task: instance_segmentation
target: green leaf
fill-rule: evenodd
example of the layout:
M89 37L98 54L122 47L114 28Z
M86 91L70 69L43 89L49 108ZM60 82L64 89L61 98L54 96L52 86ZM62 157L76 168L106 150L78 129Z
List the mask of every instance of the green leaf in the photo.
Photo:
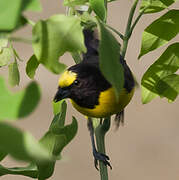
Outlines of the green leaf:
M49 151L50 151L52 155L54 150L55 144L58 142L56 141L60 141L61 137L60 138L57 136L61 135L60 136L63 134L57 134L53 132L56 130L57 128L57 130L64 127L66 114L67 105L65 101L62 101L62 103L60 107L58 108L60 108L59 113L55 115L53 119L48 132L44 135L40 141L43 146L45 146L48 150ZM64 137L61 138L64 139Z
M52 125L53 126L50 126L54 128L51 128L51 133L58 135L56 136L61 136L61 140L59 137L57 142L56 140L56 143L53 149L53 153L55 156L59 156L64 147L73 139L77 132L78 127L77 120L73 116L72 123L63 127L58 125L60 124L60 122L56 123L56 126Z
M140 53L139 58L144 55L151 51L152 51L167 43L179 33L179 20L178 22L179 16L179 10L171 10L164 14L163 16L156 20L145 29L142 36L142 42L141 49Z
M71 124L67 125L65 125L66 110L67 106L65 101L62 101L59 112L60 113L56 114L51 124L48 132L44 135L40 141L41 144L46 148L47 148L50 153L55 156L61 158L61 152L66 145L73 139L77 132L77 129L78 127L76 119L73 116L73 120ZM45 179L50 177L53 173L54 169L55 161L50 161L52 162L48 162L45 164L40 164L38 165L39 171L39 178L41 179Z
M107 16L107 13L105 5L105 1L103 0L89 0L90 6L92 9L96 14L102 21L105 21Z
M45 148L49 151L51 155L55 155L57 157L60 155L56 153L55 154L55 150L59 150L61 152L62 149L61 146L64 147L66 139L64 135L62 135L54 134L53 132L49 131L41 138L40 142L43 146ZM49 161L47 162L42 164L38 164L39 173L38 178L42 179L46 179L50 177L53 173L55 164L55 161Z
M104 24L99 21L99 23L101 34L101 39L99 48L100 56L99 54L100 62L100 68L102 72L105 77L112 85L115 89L116 97L118 97L120 91L123 87L124 81L124 73L123 68L120 62L120 45L113 35L112 35L110 31L108 31L104 25Z
M62 127L64 127L65 123L66 112L67 106L67 105L65 100L61 100L63 101L59 101L62 103L57 102L56 110L55 114L54 119L53 119L51 124L49 130L52 131L57 128L58 129ZM58 106L58 110L57 108Z
M14 86L19 85L20 79L20 74L19 73L17 61L15 60L13 63L9 64L8 69L9 67L9 73L8 80L11 86Z
M61 15L56 15L54 16L53 16L49 19L45 21L40 21L34 26L33 31L33 35L34 39L37 39L37 41L33 43L33 48L36 56L39 62L43 64L44 66L50 70L55 73L59 73L63 71L65 67L65 65L58 62L59 57L63 55L66 52L72 52L85 51L84 39L82 31L82 28L80 24L80 20L76 17L72 17Z
M81 16L80 16L82 27L83 25L84 29L92 29L97 27L97 22L98 24L96 17L92 16L91 15L89 12L83 12Z
M141 86L142 96L142 103L145 104L149 103L150 101L157 97L157 94L153 92L155 90L153 89L152 91L145 87L145 85L143 85Z
M0 152L0 161L2 161L7 155L7 153L2 151L1 149Z
M18 59L19 61L23 61L20 57L16 50L15 49L12 45L11 43L11 48L13 51L14 57Z
M17 23L16 24L16 25L13 30L17 30L23 26L25 26L26 25L28 21L25 17L21 15L19 18Z
M160 0L161 2L167 6L169 6L175 2L178 2L179 0Z
M178 95L179 93L179 75L175 74L171 74L171 75L166 76L159 81L156 86L156 90L161 97L165 97L170 101L174 101Z
M19 26L24 25L24 18L22 18L22 12L25 10L30 10L37 11L41 10L41 8L39 0L4 0L0 0L0 30L3 31L11 31L15 29L17 27L21 27Z
M171 45L165 50L165 51L148 69L143 76L142 79L141 83L142 87L142 101L143 103L147 103L149 102L158 95L160 95L160 91L156 90L156 87L159 81L165 77L174 73L179 69L179 50L178 52L179 47L179 43L175 43Z
M9 174L18 175L22 175L34 178L37 178L38 173L37 168L37 166L33 164L28 165L30 166L25 167L21 167L7 168L1 165L0 166L0 176L6 175Z
M59 132L57 128L61 130L67 127L65 125L64 127L67 106L65 102L62 101L62 103L59 110L57 110L61 113L56 114L51 124L49 131L41 138L40 143L43 148L47 150L47 151L51 157L53 156L59 157L62 150L70 140L70 138L66 138L66 136L63 132ZM27 167L23 168L22 167L18 168L7 168L0 166L0 175L11 174L20 174L34 178L45 179L49 178L53 173L55 164L55 159L54 159L50 161L41 162L37 162L37 167L33 164ZM76 129L73 125L73 131L70 131L66 130L68 134L67 137L71 136L75 133L72 132ZM68 128L71 125L67 125Z
M20 17L21 7L22 0L9 0L3 1L5 0L0 0L0 30L13 30L15 28Z
M0 57L0 66L6 66L12 58L13 57L12 54L12 50L9 48L3 48L2 50L1 48Z
M67 106L65 102L66 101L63 101L60 107L59 113L55 116L52 122L48 132L43 136L38 144L41 148L47 152L49 157L54 157L55 155L58 159L61 157L60 154L64 147L73 139L76 134L78 125L76 120L73 116L73 120L72 123L68 125L64 125L65 123L66 110ZM44 161L39 161L39 156L37 160L36 156L35 155L35 160L32 160L36 162L37 166L33 163L26 167L11 168L7 168L3 166L0 165L0 176L2 176L6 174L15 174L27 176L40 179L46 179L50 177L53 173L56 160L54 159L48 159ZM12 155L11 151L15 154L18 149L20 149L18 153L17 153L15 157L19 159L19 157L23 156L23 161L24 159L24 155L23 148L21 148L21 143L26 145L23 145L28 148L26 153L27 157L27 159L29 158L29 154L33 153L33 155L39 153L38 149L34 149L34 144L31 144L32 148L29 148L29 144L25 137L23 142L22 140L17 141L19 133L20 130L10 127L10 130L6 131L8 129L4 128L3 128L7 133L10 137L8 137L12 139L10 134L14 133L13 136L15 139L13 138L14 142L9 144L11 150L7 152ZM17 142L17 146L13 150L12 146ZM0 131L0 137L4 137L2 136ZM24 137L27 133L23 133ZM7 139L3 138L4 141ZM8 138L7 140L7 145L8 143ZM1 132L1 128L0 126L0 130ZM0 125L2 124L1 122ZM8 132L10 131L11 133ZM1 139L0 142L1 144Z
M0 34L0 53L2 53L3 48L7 47L8 43L8 38L7 40L6 35L2 34Z
M72 117L72 123L68 125L67 124L64 128L57 130L58 129L53 129L53 132L59 134L64 134L64 135L66 138L65 146L63 148L74 138L76 134L78 129L78 125L77 121L75 117ZM62 150L63 149L59 150L57 147L55 150L54 148L54 153L57 154L59 154Z
M52 162L49 162L41 164L38 165L38 177L36 177L40 180L40 179L44 180L47 179L52 176L52 175L54 171L55 162L54 161L50 161Z
M23 5L22 9L24 10L37 11L41 11L42 9L41 4L39 0L23 0Z
M55 129L63 128L64 126L66 114L66 111L67 105L65 101L62 101L62 102L59 108L60 108L59 113L55 115L50 126L49 130L40 141L41 141L41 143L47 147L48 147L49 151L51 151L51 153L53 153L54 143L54 141L55 139L52 141L53 140L48 140L48 138L49 138L56 138L52 135L55 133L51 132ZM50 141L50 145L49 143Z
M31 162L34 161L34 162L38 162L49 161L52 157L46 149L36 141L34 137L30 134L26 132L21 131L21 130L10 125L2 122L0 124L0 137L1 150L8 153L8 154L17 159L20 160Z
M7 88L6 88L4 80L1 76L0 79L0 93L1 91L0 98L0 121L3 120L9 119L9 120L21 118L26 116L30 114L36 107L40 99L40 90L36 82L31 82L23 91L12 94Z
M142 0L140 8L140 12L142 12L144 8L145 9L147 7L149 7L145 10L144 14L153 13L155 13L163 10L167 8L174 3L178 1L179 0Z
M29 78L33 79L35 75L36 69L38 68L39 64L39 63L35 55L32 55L28 62L27 61L26 68L26 73L29 77Z
M81 55L80 57L80 53L76 52L72 53L71 54L73 58L75 63L77 64L81 62L82 60Z
M65 101L62 101L61 105L57 107L59 107L59 113L55 115L53 119L48 132L46 132L44 136L40 139L40 143L49 151L51 155L56 155L54 156L59 157L60 155L60 153L63 147L65 146L66 138L63 134L57 134L52 131L54 129L56 129L56 127L64 127L65 120L66 114L66 110L67 106ZM55 161L50 161L43 164L38 164L38 171L39 169L38 178L41 179L46 179L50 177L53 173L55 164ZM58 154L55 152L59 152Z
M54 115L55 115L59 114L62 110L62 108L65 108L63 106L66 106L66 102L64 102L66 100L60 100L62 101L55 102L53 101L52 103L53 107L53 111ZM65 110L64 110L62 111L67 111ZM63 104L65 103L65 105Z

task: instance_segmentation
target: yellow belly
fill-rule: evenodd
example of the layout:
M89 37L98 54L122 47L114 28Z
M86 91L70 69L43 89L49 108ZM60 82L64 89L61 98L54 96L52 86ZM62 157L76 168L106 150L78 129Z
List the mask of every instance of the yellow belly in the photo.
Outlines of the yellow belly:
M119 96L119 100L117 102L116 98L115 93L113 88L109 88L108 90L101 92L100 96L99 97L99 105L96 105L94 109L85 108L81 107L78 105L72 100L71 101L73 106L81 113L87 116L91 117L95 117L100 118L105 117L121 112L130 101L134 93L134 88L129 94L124 88L121 92Z

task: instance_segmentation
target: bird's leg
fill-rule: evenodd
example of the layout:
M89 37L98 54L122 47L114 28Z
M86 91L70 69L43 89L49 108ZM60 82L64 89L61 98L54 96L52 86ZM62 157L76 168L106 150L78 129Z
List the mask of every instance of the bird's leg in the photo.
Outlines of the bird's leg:
M92 148L94 159L94 164L96 169L99 170L98 167L98 161L102 161L105 165L110 167L112 170L112 167L109 162L109 157L106 155L97 151L95 143L94 134L94 130L92 120L91 118L88 118L88 127L90 134L90 136L92 144Z

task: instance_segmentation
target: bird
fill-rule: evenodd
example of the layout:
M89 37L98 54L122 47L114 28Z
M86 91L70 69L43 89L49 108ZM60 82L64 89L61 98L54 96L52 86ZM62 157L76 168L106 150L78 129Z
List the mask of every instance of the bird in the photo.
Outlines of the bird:
M58 83L58 89L55 95L54 100L56 102L60 101L63 99L69 98L74 108L82 114L88 117L104 118L116 114L115 120L117 125L124 122L124 109L128 104L131 100L133 96L135 87L135 83L133 75L129 67L124 59L121 55L119 60L123 67L124 71L124 84L122 89L119 93L118 100L116 97L114 87L106 79L102 73L99 67L99 45L100 41L97 36L94 30L88 29L83 30L84 39L84 43L86 47L87 51L82 54L82 61L78 64L73 65L63 72L60 77ZM93 149L93 154L95 162L95 166L97 169L97 161L102 161L106 165L112 167L109 162L109 157L106 155L97 151L94 141L94 130L92 122L89 118L88 125L89 130Z

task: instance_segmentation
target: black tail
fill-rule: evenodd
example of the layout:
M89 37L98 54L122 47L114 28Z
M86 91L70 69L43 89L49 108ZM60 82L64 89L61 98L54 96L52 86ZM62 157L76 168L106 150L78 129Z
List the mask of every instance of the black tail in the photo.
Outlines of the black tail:
M85 43L86 49L87 47L87 52L83 54L83 62L88 63L94 63L98 65L99 63L99 50L98 52L99 44L99 38L98 40L97 36L93 30L88 29L84 29L83 31ZM124 87L129 93L132 90L135 85L134 79L129 67L128 66L126 62L122 56L120 56L120 62L122 65L124 69Z
M84 29L83 31L84 37L85 45L87 49L87 52L83 54L84 60L86 60L90 61L86 58L88 58L92 59L89 57L94 56L98 56L99 54L98 47L99 49L99 39L97 37L97 33L95 34L96 33L92 30L88 29ZM126 63L123 57L121 55L120 57L120 61L122 65L126 64Z

